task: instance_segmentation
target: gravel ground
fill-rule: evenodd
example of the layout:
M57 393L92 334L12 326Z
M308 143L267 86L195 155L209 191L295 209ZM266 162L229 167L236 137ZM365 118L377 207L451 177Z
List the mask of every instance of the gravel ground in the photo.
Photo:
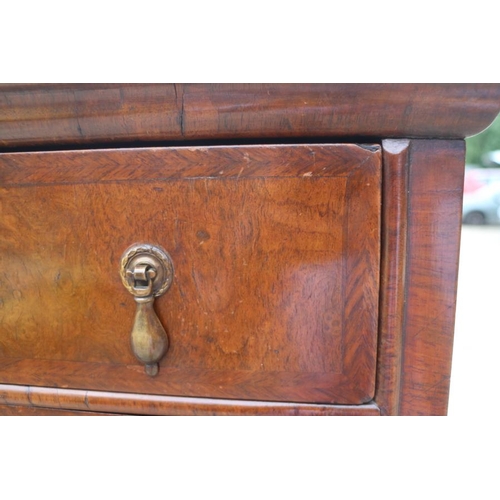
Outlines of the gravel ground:
M500 373L500 226L463 226L462 235L453 360L448 415L453 416L461 416L498 415L500 411L500 404L497 392Z

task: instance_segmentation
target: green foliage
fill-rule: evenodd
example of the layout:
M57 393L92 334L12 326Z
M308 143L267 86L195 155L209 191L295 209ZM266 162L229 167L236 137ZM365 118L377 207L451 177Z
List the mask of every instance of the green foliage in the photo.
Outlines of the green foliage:
M482 156L486 153L496 150L500 150L500 114L491 125L486 130L475 136L466 139L466 163L484 166L482 159Z

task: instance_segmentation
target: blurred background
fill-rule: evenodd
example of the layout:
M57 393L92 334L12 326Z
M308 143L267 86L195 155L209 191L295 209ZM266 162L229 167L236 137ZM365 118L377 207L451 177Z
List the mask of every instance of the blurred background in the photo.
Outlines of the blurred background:
M477 136L466 139L466 166L464 190L463 217L454 346L448 415L453 416L477 416L486 410L495 413L500 411L500 404L495 394L499 377L500 363L498 356L500 349L500 138L500 115L490 127Z

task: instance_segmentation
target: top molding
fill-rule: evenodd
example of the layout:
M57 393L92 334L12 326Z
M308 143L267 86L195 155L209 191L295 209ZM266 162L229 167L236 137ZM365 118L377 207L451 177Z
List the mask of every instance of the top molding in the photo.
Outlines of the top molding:
M477 134L487 127L500 111L500 84L0 84L0 148L25 147L47 145L82 145L96 143L215 140L232 139L326 138L462 138Z

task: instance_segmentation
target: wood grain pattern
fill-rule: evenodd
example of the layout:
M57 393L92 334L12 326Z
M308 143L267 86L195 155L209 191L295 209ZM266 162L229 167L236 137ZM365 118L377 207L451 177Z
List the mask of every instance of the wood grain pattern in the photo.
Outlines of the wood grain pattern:
M261 139L321 137L400 137L417 137L462 138L479 133L491 123L500 110L500 84L494 84L57 84L23 84L19 85L3 84L0 88L0 147L105 143L132 141L164 141L242 139Z
M99 413L87 411L68 410L57 408L47 408L28 406L20 406L0 405L0 416L108 416L113 414L103 413Z
M122 414L188 416L203 415L278 416L282 415L299 416L376 416L381 414L375 403L356 406L298 404L292 403L204 399L120 393L60 389L44 387L27 387L12 385L0 385L0 415L15 414L49 414L53 411L63 414L79 414L85 412L105 412Z
M156 394L282 401L348 404L362 404L374 398L379 276L380 214L380 148L349 145L296 146L182 148L0 155L2 203L0 255L1 306L0 382ZM170 349L156 378L146 377L130 351L128 339L135 309L134 301L121 284L117 266L124 248L141 241L162 245L171 254L175 269L174 283L168 293L156 301L156 310L170 336Z
M447 410L454 325L464 167L464 141L428 141L414 140L409 143L394 141L384 142L384 175L386 186L384 190L384 245L382 271L383 284L381 294L382 305L385 309L381 314L379 363L376 399L383 414L418 415L445 415Z
M110 183L133 181L149 182L183 178L248 179L290 177L316 178L321 177L347 177L363 163L369 160L372 152L377 153L378 146L345 145L341 147L329 145L316 144L312 146L305 145L273 146L247 146L229 147L225 146L195 147L118 149L85 151L69 151L59 154L51 152L22 153L5 153L1 155L0 186L23 186Z
M129 145L134 149L0 154L0 385L0 415L33 415L113 413L169 415L441 415L446 413L450 375L463 182L464 149L462 139L486 128L500 111L500 84L20 84L0 84L0 150ZM140 240L162 245L173 255L176 272L173 288L157 302L157 310L170 335L171 347L156 378L148 378L129 350L129 336L135 305L118 277L118 262L123 249ZM352 142L353 138L384 143L383 201L380 197L380 149L376 146L313 144L278 146L241 146L246 142ZM138 148L142 144L160 144L159 148ZM170 147L184 143L197 147Z
M0 146L47 144L83 144L98 141L113 142L119 140L141 140L146 141L163 140L175 136L180 127L181 103L176 97L175 85L133 85L101 84L45 85L0 85Z
M405 314L406 284L407 233L408 203L407 199L409 187L408 174L410 155L410 140L383 140L383 191L381 267L381 279L380 302L376 400L383 415L398 415L402 365L402 348Z
M405 415L446 415L448 401L455 314L459 254L462 214L461 214L465 157L465 145L463 141L412 141L409 177L410 187L408 226L407 288L403 359L404 359L399 413Z

